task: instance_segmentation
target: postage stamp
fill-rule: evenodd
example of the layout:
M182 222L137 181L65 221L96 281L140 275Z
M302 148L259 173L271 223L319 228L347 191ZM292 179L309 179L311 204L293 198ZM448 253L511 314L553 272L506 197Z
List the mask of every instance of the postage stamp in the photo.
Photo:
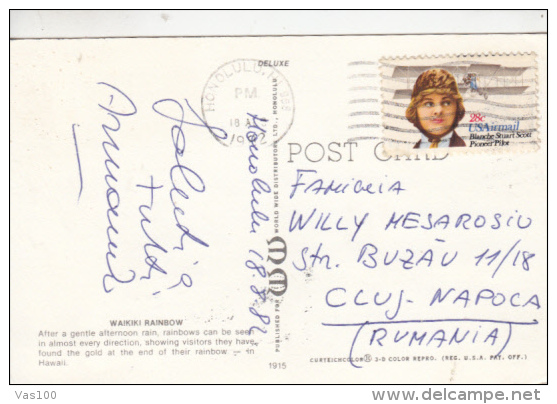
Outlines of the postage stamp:
M481 152L519 152L534 151L539 149L538 122L536 54L531 53L514 54L485 54L424 57L382 58L380 62L384 150L387 155L410 155L418 153L439 154Z

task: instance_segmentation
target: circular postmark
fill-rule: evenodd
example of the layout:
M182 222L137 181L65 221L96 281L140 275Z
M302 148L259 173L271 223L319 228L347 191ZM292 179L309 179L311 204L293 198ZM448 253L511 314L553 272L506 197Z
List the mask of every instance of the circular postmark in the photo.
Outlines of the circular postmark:
M201 102L203 119L211 127L224 130L228 136L224 140L221 135L212 134L224 146L235 146L242 145L247 142L246 135L250 122L250 115L267 120L264 125L265 133L258 137L257 142L263 145L271 145L284 137L291 127L293 123L295 109L293 93L289 83L281 72L273 67L264 65L261 61L253 59L238 59L224 64L211 74L204 88Z

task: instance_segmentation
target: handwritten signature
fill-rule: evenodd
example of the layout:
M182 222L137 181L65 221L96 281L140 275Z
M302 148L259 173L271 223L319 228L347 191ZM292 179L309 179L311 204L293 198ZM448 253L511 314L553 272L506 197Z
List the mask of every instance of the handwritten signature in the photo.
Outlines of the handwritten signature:
M206 128L211 135L224 139L228 136L224 130L210 126L197 114L186 98L184 107L180 101L169 99L162 99L152 104L152 109L159 115L173 122L170 132L174 151L175 162L170 169L169 174L171 185L169 197L174 207L173 210L176 226L181 233L174 249L184 251L186 239L205 247L210 247L207 242L187 227L185 222L187 201L196 193L203 193L206 187L202 177L185 162L186 138L184 127L188 126ZM129 269L127 276L117 272L113 267L117 257L116 251L118 247L116 240L119 233L116 223L121 202L120 195L117 186L118 179L117 174L120 167L116 160L117 154L120 150L116 137L122 129L124 120L137 114L138 109L129 96L113 85L101 82L103 89L108 90L108 101L98 106L107 113L111 122L102 124L103 131L107 139L102 144L106 157L105 162L106 172L105 176L108 225L106 231L108 239L106 258L108 273L103 276L103 288L106 293L110 293L115 287L108 284L110 280L120 284L130 283L136 279L137 270ZM151 279L153 271L167 276L170 272L163 268L155 254L169 254L168 249L154 239L149 232L148 225L152 223L149 215L155 203L155 192L163 188L163 185L156 185L151 174L149 184L136 184L137 187L149 190L149 203L141 204L138 209L141 217L140 226L148 242L142 246L148 271L146 275L140 277L141 280ZM176 284L176 280L167 290L181 285L189 288L193 283L191 276L186 273L181 273ZM79 163L79 156L74 126L74 142ZM186 118L186 111L192 115L192 119ZM80 167L81 194L82 187L81 166Z

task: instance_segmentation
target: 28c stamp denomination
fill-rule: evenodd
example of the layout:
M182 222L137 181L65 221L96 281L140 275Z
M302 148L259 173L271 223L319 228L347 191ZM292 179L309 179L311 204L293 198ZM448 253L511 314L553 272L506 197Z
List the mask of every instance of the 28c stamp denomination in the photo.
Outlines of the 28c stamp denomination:
M381 60L384 149L388 155L426 153L436 155L460 152L468 153L487 152L493 153L534 151L539 149L536 54L531 53L517 54L475 54L427 57L411 57L385 58Z

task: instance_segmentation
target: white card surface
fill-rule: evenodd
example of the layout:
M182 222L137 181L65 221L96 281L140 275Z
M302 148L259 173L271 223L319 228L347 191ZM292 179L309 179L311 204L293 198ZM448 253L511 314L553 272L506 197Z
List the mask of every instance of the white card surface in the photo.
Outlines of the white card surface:
M545 383L547 377L547 35L364 36L26 40L11 43L10 226L11 383ZM417 124L408 119L407 111L415 97ZM413 148L419 142L436 143L436 136L446 138L432 148ZM432 118L425 118L425 108L440 108ZM451 147L456 132L465 145ZM462 116L456 121L458 99L463 105Z

